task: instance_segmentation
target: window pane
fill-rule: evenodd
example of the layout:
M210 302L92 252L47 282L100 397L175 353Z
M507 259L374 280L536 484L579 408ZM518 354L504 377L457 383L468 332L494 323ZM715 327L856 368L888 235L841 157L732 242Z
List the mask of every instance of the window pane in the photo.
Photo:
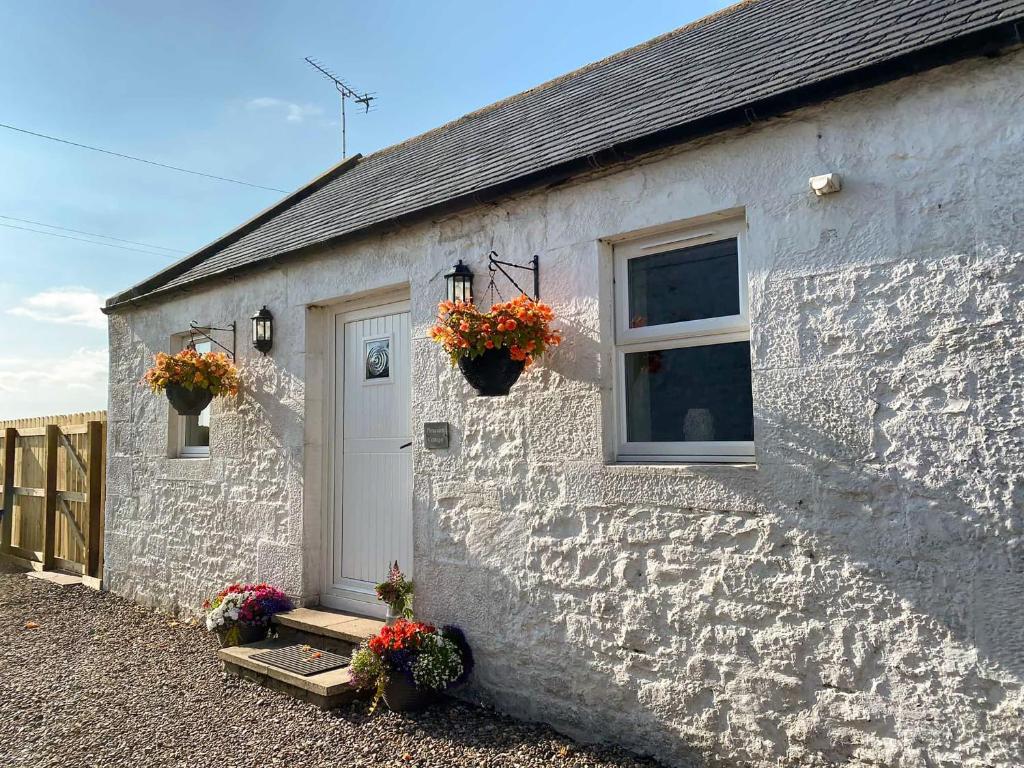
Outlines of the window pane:
M209 447L209 431L211 406L209 405L197 416L181 416L184 438L183 444L186 448ZM197 352L205 354L211 351L213 345L208 341L197 341L195 345Z
M184 445L187 447L209 447L209 427L210 405L197 416L187 416L181 417L184 422Z
M634 328L740 314L737 239L730 239L713 243L628 259L629 327Z
M627 440L631 442L753 441L753 416L749 341L625 354L625 380Z

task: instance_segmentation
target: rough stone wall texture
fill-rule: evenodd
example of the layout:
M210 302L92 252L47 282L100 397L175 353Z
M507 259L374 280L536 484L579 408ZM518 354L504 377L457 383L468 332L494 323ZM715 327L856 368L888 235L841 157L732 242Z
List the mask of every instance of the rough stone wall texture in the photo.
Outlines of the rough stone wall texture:
M472 695L581 735L613 739L676 764L919 766L1022 766L1024 525L1024 173L1024 55L996 60L966 62L855 95L581 182L366 240L111 318L110 479L107 513L107 581L112 589L142 601L193 611L202 595L232 577L265 577L313 600L319 587L322 356L313 343L317 303L385 286L409 285L414 333L413 421L448 420L454 429L452 449L439 453L414 446L417 607L423 617L464 626L479 658ZM747 256L758 466L626 466L613 463L610 305L607 237L733 208L743 208L749 228ZM483 275L482 255L492 248L513 258L541 253L543 291L562 319L568 342L500 400L476 398L425 337L448 265L464 257ZM265 302L277 317L275 350L269 358L253 357L242 335L246 390L237 403L218 403L209 461L168 460L166 403L136 386L149 355L189 322L242 321ZM844 175L844 191L821 200L808 193L807 177L829 171Z

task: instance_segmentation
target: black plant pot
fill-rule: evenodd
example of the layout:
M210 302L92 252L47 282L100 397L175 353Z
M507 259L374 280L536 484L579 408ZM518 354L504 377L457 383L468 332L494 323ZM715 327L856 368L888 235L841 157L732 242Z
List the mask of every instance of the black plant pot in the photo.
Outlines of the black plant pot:
M213 396L208 389L196 389L190 390L176 383L168 383L165 389L166 395L170 403L178 414L190 416L199 415L212 401Z
M508 348L501 348L485 350L480 356L471 359L464 357L459 359L459 367L468 383L482 396L507 396L512 386L518 379L524 370L525 362L512 360Z
M432 703L437 699L437 693L431 690L419 688L403 674L397 672L389 680L383 693L384 701L391 710L397 712L411 712L423 709Z
M268 636L269 625L261 623L257 624L250 624L243 622L234 622L228 627L219 628L217 632L221 647L229 647L246 645L264 640Z

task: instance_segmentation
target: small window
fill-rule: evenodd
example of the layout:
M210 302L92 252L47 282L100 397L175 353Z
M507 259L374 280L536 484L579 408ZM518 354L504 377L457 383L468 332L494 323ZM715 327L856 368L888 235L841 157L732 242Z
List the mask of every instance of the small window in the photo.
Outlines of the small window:
M181 458L209 458L211 403L198 415L185 416L177 414L171 407L172 418L175 422L177 447L176 455ZM201 353L212 351L210 342L196 342L196 350ZM181 349L187 342L187 338L181 341Z
M742 255L743 224L736 222L627 242L615 247L617 384L620 460L665 461L753 461L754 454L749 322Z
M378 384L383 383L390 383L391 377L391 336L377 338L363 339L364 355L364 383Z

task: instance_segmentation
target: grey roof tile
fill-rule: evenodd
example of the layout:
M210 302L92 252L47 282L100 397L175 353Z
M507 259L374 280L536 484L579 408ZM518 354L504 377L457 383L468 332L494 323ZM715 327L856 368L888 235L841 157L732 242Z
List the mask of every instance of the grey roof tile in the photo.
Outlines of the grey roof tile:
M439 128L336 169L232 233L108 302L108 306L131 298L181 287L351 234L455 200L669 130L676 129L804 87L812 86L1007 22L1024 18L1023 0L751 0L471 114Z

